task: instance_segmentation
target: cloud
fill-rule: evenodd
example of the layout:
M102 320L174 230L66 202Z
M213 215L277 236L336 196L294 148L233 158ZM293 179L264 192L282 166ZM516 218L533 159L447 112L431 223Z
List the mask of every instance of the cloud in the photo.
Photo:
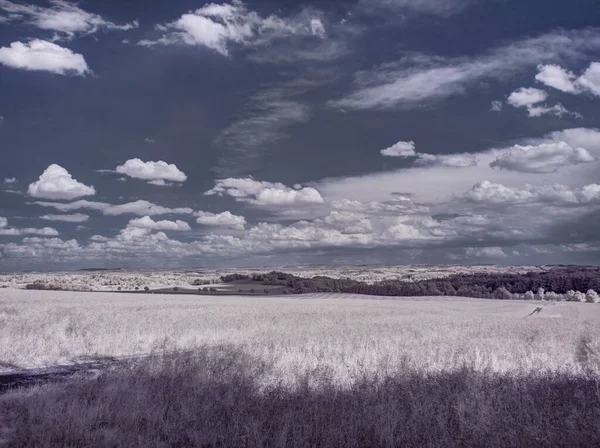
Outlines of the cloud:
M233 215L231 212L227 211L217 214L200 211L195 214L197 216L196 223L208 226L218 226L227 227L239 230L243 230L246 224L246 219L242 216Z
M477 158L471 154L466 154L434 155L426 153L419 153L415 151L415 143L412 141L407 142L401 141L394 145L380 151L383 156L394 157L416 157L415 164L422 166L443 166L453 168L462 168L477 165Z
M592 62L582 75L577 81L580 86L586 90L597 96L600 96L600 62Z
M68 212L83 209L87 209L99 211L108 216L116 216L124 214L136 214L140 216L149 216L169 214L193 214L192 208L169 208L157 205L147 201L143 200L117 205L107 203L81 200L70 203L42 202L38 200L35 204L45 207L52 207L63 212Z
M37 181L29 185L28 191L28 195L32 197L56 200L71 200L79 197L95 195L96 191L93 186L87 186L75 180L67 170L56 164L51 164L42 174Z
M503 106L503 105L502 101L501 101L496 100L491 102L490 111L495 112L499 112L502 110Z
M570 165L595 162L597 160L585 149L580 147L574 148L562 141L553 143L546 143L535 146L525 146L517 145L498 156L490 165L493 168L507 170L518 171L526 173L550 173L555 172L564 167Z
M59 221L66 222L79 223L88 221L89 216L84 214L63 214L65 215L47 214L49 215L44 215L39 218L41 219L51 221Z
M18 180L14 177L10 178L5 178L3 182L3 184L8 185L18 183Z
M548 86L564 92L574 93L578 90L575 82L576 76L572 73L555 64L549 64L547 65L542 65L538 66L538 73L535 77L536 80Z
M428 213L428 208L414 203L409 197L397 196L392 200L384 202L378 202L374 201L368 202L361 202L356 200L344 199L331 201L328 204L332 209L360 213L362 214L383 216L388 215L392 216L396 215L404 215L416 213Z
M154 230L160 230L183 231L190 231L191 229L188 223L180 220L174 221L165 220L159 221L155 221L149 216L143 216L145 217L130 220L127 226L136 228Z
M217 180L214 188L206 192L205 195L227 195L233 197L240 202L245 202L259 206L275 206L323 204L324 200L318 191L310 186L295 190L280 183L274 183L262 181L257 181L251 178L228 178L226 179Z
M134 178L150 181L149 183L162 186L166 185L165 181L180 182L186 181L187 177L183 172L179 170L175 164L169 164L163 161L153 162L154 161L144 162L138 158L126 160L124 164L117 167L115 172Z
M527 108L529 117L538 117L549 114L561 117L564 115L570 115L576 118L584 118L581 114L567 110L562 104L559 103L551 107L543 106L531 106Z
M600 33L598 28L572 31L559 31L517 41L504 46L498 47L478 56L453 58L434 57L425 55L407 56L397 61L385 63L370 70L355 73L355 90L341 99L329 102L332 106L359 110L382 109L391 109L401 107L417 107L421 104L465 93L470 86L485 80L503 80L532 66L558 60L578 60L600 48Z
M391 11L397 13L402 12L425 13L447 17L455 14L483 0L359 0L359 4L363 10L370 12L387 12Z
M507 102L511 105L515 107L527 107L532 106L541 102L545 101L548 95L545 91L539 89L533 88L520 88L509 95Z
M481 181L474 186L471 190L464 194L464 198L472 202L483 203L493 205L511 205L524 204L547 203L551 205L562 206L581 206L598 203L600 202L600 185L594 184L587 185L581 188L573 188L559 184L537 186L528 184L522 189L507 187L501 184L494 183L487 181Z
M12 68L28 70L29 71L46 71L57 74L63 75L74 74L82 76L91 72L83 56L53 43L38 39L34 39L26 43L18 42L12 42L9 47L0 47L0 63Z
M465 254L467 257L480 258L503 258L507 257L506 253L499 247L484 247L476 248L470 247L465 249Z
M578 118L583 118L580 114L569 111L560 103L550 107L538 104L545 101L548 95L545 91L534 88L520 88L509 95L507 102L511 105L517 108L526 108L530 117L539 117L548 114L552 114L561 117L564 115L572 115Z
M231 44L236 44L244 46L255 46L268 45L272 40L293 35L313 36L321 39L325 37L325 28L321 20L317 17L311 17L306 20L302 15L297 18L285 19L275 15L261 17L258 13L251 11L240 0L235 0L231 3L215 4L208 4L194 11L183 14L178 20L156 27L165 33L156 40L143 40L137 43L144 46L180 44L194 46L204 46L224 56L228 56Z
M267 92L267 94L258 95L251 99L251 106L247 112L247 116L233 123L222 131L213 142L221 149L219 164L215 170L222 176L239 174L240 167L246 168L251 160L261 157L265 152L267 145L287 137L286 129L295 124L305 122L309 119L310 108L302 103L287 99L279 92Z
M15 236L30 235L51 236L55 236L59 235L58 231L52 228L47 227L39 229L31 228L25 228L21 229L15 228L8 228L8 222L6 218L0 217L0 236Z
M29 24L40 29L55 32L53 40L64 39L71 39L77 35L86 35L96 33L99 29L108 30L129 30L138 27L138 22L134 21L124 25L118 25L103 18L99 15L87 12L73 3L61 0L50 0L51 7L43 7L24 3L19 4L6 0L0 0L0 9L9 15L0 17L6 22L19 22Z
M417 165L424 166L439 166L451 168L463 168L475 166L478 164L476 155L466 153L458 154L435 155L424 153L419 153L416 162Z
M415 151L415 145L414 141L404 142L406 141L399 141L399 142L387 148L381 150L380 152L383 156L394 157L411 157L417 155Z

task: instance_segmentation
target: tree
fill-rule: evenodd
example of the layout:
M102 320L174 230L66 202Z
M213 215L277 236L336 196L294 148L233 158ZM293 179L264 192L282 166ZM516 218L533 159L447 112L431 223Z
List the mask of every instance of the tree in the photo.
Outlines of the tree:
M535 294L531 291L526 291L525 296L525 300L534 300L535 298Z
M144 289L147 293L150 289L148 286L145 286Z
M267 295L269 294L269 290L265 288L264 290L264 294L268 294Z
M539 287L537 291L537 299L540 300L544 300L545 298L545 290L543 287Z
M585 300L588 303L600 303L600 297L596 291L592 289L591 289L587 291L587 292Z

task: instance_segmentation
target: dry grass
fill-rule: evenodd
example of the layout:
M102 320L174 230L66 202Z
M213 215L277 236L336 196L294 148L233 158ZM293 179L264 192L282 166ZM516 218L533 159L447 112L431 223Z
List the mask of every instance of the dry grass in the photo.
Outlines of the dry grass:
M132 361L95 379L73 379L12 391L0 397L0 435L10 447L172 447L223 446L324 447L419 446L442 447L465 446L600 446L600 307L576 303L547 304L468 299L366 300L356 298L332 299L333 295L281 298L206 297L77 293L0 290L0 363L5 366L36 367L84 359L157 353L161 356ZM537 306L544 306L541 312L528 316Z
M145 354L163 348L171 350L226 343L273 363L275 368L269 382L286 382L293 385L305 373L325 368L339 385L348 386L358 377L367 373L390 374L407 365L419 371L435 372L448 371L466 365L477 371L519 374L532 371L579 372L596 364L592 355L585 364L576 349L583 337L592 351L600 352L600 308L590 304L561 303L546 307L542 312L527 317L540 303L467 299L441 300L390 300L210 297L74 293L39 291L0 290L0 364L28 368L61 364L80 360Z
M313 372L292 391L274 385L265 390L260 386L261 380L274 366L233 346L199 349L192 354L176 354L142 362L101 376L94 380L74 380L12 392L0 398L0 414L9 422L4 436L8 446L44 448L57 447L348 447L587 447L600 445L600 395L597 378L530 374L524 377L479 373L465 367L450 373L427 374L408 368L380 379L359 377L349 389L340 389L325 372ZM319 383L317 389L308 385L309 381Z

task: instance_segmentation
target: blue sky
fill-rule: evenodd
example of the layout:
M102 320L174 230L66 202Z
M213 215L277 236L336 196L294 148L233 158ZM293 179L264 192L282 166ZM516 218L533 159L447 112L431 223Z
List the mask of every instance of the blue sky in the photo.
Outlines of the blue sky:
M592 0L565 2L498 0L371 0L303 2L101 1L0 1L0 270L55 269L97 266L151 267L265 265L312 263L500 263L504 264L597 263L600 259L600 7Z

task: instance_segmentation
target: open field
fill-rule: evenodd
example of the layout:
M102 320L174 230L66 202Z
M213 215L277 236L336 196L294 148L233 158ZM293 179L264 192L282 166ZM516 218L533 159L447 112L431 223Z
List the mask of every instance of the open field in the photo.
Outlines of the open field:
M90 377L75 378L6 393L0 397L0 432L8 446L53 447L192 446L592 446L600 443L600 306L581 303L483 300L453 297L397 299L331 294L272 297L245 297L63 292L4 289L0 291L0 359L4 372L150 353L157 354Z
M5 370L49 366L93 359L147 354L153 351L189 349L199 345L233 344L257 356L275 361L278 378L287 381L316 368L328 368L340 384L349 384L356 375L366 372L392 372L403 362L428 371L450 370L468 364L480 371L515 372L549 369L556 371L578 371L581 367L576 361L576 350L582 339L586 339L592 348L600 348L600 306L576 303L553 303L529 301L501 301L448 297L379 300L375 297L332 294L318 294L276 297L219 297L148 294L140 295L129 294L4 290L0 291L0 362ZM540 305L544 310L528 317Z

